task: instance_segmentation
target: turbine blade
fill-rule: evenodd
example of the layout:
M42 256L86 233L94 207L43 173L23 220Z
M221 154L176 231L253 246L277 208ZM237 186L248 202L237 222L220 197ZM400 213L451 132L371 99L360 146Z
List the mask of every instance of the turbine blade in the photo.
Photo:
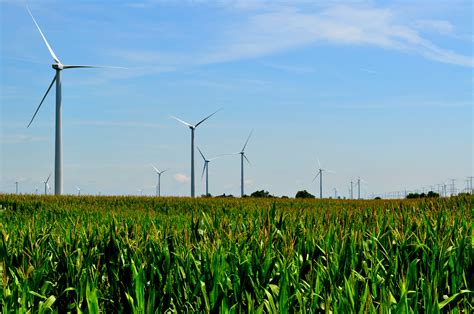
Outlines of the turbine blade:
M33 121L40 108L42 104L49 92L51 88L56 80L56 75L55 75L51 83L42 99L34 114L27 127L28 129L29 127Z
M36 26L44 41L52 57L57 63L61 63L58 58L55 54L48 42L44 35L35 19L32 14L28 7L28 6L26 7Z
M45 183L49 183L48 182L50 178L52 173L51 172L45 182Z
M319 175L321 173L318 171L317 175L313 178L312 182L314 182Z
M207 163L205 160L202 173L201 178L202 179L204 175L207 165Z
M157 173L160 173L160 171L152 164L150 164Z
M201 150L200 150L198 146L197 147L197 148L204 161L206 161L206 159L203 154Z
M243 153L245 149L247 144L248 144L250 138L253 132L253 131L252 129L242 149L242 151Z
M160 175L165 172L169 170L170 169L166 169L164 170L159 173Z
M101 68L118 69L128 69L124 67L109 66L91 65L63 65L63 69L80 68Z
M244 159L245 158L249 165L251 165L251 164L249 160L245 154L243 154Z
M317 156L317 160L319 169L321 169L321 164L319 159Z
M196 127L176 117L172 116L170 117L181 123L189 127L193 128Z
M198 122L195 126L196 127L198 126L206 120L208 119L222 109L223 108L220 108L205 118Z

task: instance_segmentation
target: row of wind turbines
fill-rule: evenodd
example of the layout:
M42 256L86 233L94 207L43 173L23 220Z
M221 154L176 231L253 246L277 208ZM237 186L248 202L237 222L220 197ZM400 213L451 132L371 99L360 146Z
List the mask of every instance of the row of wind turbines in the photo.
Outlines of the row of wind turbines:
M38 24L28 7L26 8L42 38L54 62L51 67L55 70L55 75L34 114L26 128L29 128L35 118L45 99L49 93L53 85L56 84L56 99L55 122L55 157L54 180L54 194L59 195L63 194L63 182L62 125L62 96L61 71L66 69L89 68L121 68L117 67L90 65L66 65L61 62L53 50ZM196 128L220 110L219 109L193 125L176 117L171 117L190 128L191 132L191 197L195 197L195 185L194 146L195 132ZM244 151L252 133L251 132L242 150L236 154L241 154L241 195L244 196L244 158L248 161ZM209 162L214 159L206 159L201 151L199 151L204 160L204 169L206 172L206 196L209 192L208 177L208 172ZM167 170L160 171L154 166L153 166L158 176L157 191L157 195L160 196L161 175ZM44 182L45 186L45 194L47 194L47 190L49 186L50 175ZM80 188L76 186L79 194L80 196Z
M92 68L107 68L126 69L121 67L116 67L92 65L66 65L62 63L53 50L30 10L27 6L27 10L42 38L54 62L51 67L55 70L55 75L29 123L27 129L32 124L44 101L54 84L56 84L56 99L55 122L55 143L54 194L59 195L63 194L63 173L62 118L62 95L61 74L62 70L69 69ZM195 197L195 176L194 153L195 132L196 128L219 111L219 109L201 120L194 125L176 117L171 117L191 129L191 197ZM251 131L241 151L229 155L240 155L241 177L240 195L244 197L244 158L250 165L250 163L245 153L245 149L250 139L252 133ZM209 195L209 163L220 156L211 159L207 159L198 146L198 150L204 161L203 175L206 174L206 195ZM152 165L157 174L158 178L156 189L156 195L161 196L161 175L169 169L161 170ZM322 199L323 181L323 171L331 172L330 170L322 169L318 159L319 167L316 177L312 180L314 181L318 176L320 180L320 196ZM49 182L51 175L44 181L46 195L49 188ZM358 194L360 199L360 186L361 178L357 179L358 189ZM351 180L351 198L353 198L352 182ZM79 195L80 195L80 188L76 187Z
M226 155L241 155L241 189L241 196L244 196L244 159L250 164L249 160L245 154L245 149L249 141L253 131L251 131L241 151L231 154L222 154L215 157L209 159L205 157L205 156L199 147L197 145L197 148L203 160L204 164L202 173L201 178L205 175L206 187L206 196L209 195L209 163L214 160ZM211 114L207 116L195 124L192 124L174 116L170 117L186 126L191 130L191 182L190 191L191 197L195 197L195 160L194 156L195 150L195 132L197 127L221 110L221 108ZM161 197L161 175L169 169L161 170L161 171L153 165L152 166L157 175L156 195Z

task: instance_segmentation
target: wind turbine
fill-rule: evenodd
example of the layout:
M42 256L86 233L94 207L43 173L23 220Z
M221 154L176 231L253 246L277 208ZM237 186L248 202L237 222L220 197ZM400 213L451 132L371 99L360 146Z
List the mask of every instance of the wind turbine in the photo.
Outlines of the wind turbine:
M223 108L220 108L200 121L194 125L191 124L180 119L176 117L172 116L170 117L185 125L189 127L191 131L191 197L195 197L195 190L194 159L194 133L196 128L202 123L208 119L222 109Z
M51 67L55 70L55 75L47 90L35 112L27 127L28 128L30 126L54 83L56 83L56 95L55 140L55 170L54 174L55 180L55 195L61 195L63 192L63 177L62 166L63 162L62 153L62 98L61 75L61 71L65 69L84 68L113 68L115 67L110 67L86 65L66 65L62 64L54 52L28 7L27 8L28 12L33 20L54 62Z
M206 196L210 195L209 194L209 184L208 175L209 163L214 160L220 157L218 156L210 159L206 159L204 155L197 145L197 148L199 152L203 159L204 163L203 171L201 177L201 179L204 175L205 172L206 176Z
M323 185L322 177L323 171L324 171L328 172L333 173L333 171L322 168L322 167L320 163L319 159L317 159L319 168L318 167L318 171L316 175L313 179L312 181L314 182L317 178L319 175L320 181L320 199L324 198L323 197L322 195Z
M160 194L161 176L162 174L168 170L168 169L163 170L161 171L157 169L153 164L152 166L153 168L156 172L158 176L158 179L156 189L156 194L159 198L161 196Z
M45 195L47 195L47 190L49 189L49 185L48 183L51 176L51 172L45 181L43 181L45 190Z
M352 179L351 178L350 185L350 198L353 199L353 183L354 183Z
M359 177L358 178L356 183L358 187L358 199L361 199L360 190L361 186L361 182L366 183L367 183L367 182Z
M82 195L81 194L81 188L77 186L76 187L76 188L78 192L78 196Z
M245 154L245 149L253 132L253 130L251 130L245 143L241 151L233 154L236 155L240 154L241 158L241 197L245 196L244 195L244 158L250 165L250 162L246 155Z

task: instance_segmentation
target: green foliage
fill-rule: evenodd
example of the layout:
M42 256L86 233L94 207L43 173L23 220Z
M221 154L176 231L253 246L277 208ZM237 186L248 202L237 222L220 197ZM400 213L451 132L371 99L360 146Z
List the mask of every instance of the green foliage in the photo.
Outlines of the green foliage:
M295 196L295 198L315 198L315 196L311 194L306 190L302 190L304 191L298 191Z
M361 201L263 198L209 198L95 197L0 195L0 293L2 313L45 312L124 313L205 312L240 313L287 312L312 313L319 312L352 313L381 312L406 313L473 312L474 250L472 219L474 198L469 196L435 199Z
M419 194L420 193L410 193L405 197L408 199L427 198L425 197L432 198L438 198L439 196L439 194L435 192L431 191L430 190L427 194L423 193Z
M274 197L267 191L262 190L258 190L254 192L250 195L250 197L263 198L268 197L266 198L270 197Z

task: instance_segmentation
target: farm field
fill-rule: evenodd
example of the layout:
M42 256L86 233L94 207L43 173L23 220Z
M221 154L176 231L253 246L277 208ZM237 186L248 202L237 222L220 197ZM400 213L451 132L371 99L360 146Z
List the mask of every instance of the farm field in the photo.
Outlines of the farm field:
M398 200L322 200L231 198L196 199L184 198L0 195L0 240L1 313L32 312L138 313L191 312L305 313L318 312L347 313L361 312L396 313L440 312L472 313L474 304L474 246L472 221L474 198L467 196L438 199Z

